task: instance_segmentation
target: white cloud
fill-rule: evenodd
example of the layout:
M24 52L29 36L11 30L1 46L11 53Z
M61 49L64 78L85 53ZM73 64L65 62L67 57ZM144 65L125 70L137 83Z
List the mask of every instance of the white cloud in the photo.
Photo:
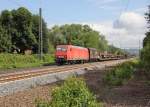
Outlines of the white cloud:
M95 23L85 23L91 26L94 29L100 32L106 36L106 38L109 42L109 43L114 45L118 47L125 48L138 48L139 46L139 40L141 41L140 45L142 45L142 41L145 36L146 28L146 22L144 18L145 17L141 15L133 12L125 12L124 14L123 12L117 21L110 21Z
M120 18L116 21L114 23L114 27L119 28L125 28L127 30L136 30L137 31L142 28L145 27L146 24L145 21L144 17L142 15L132 12L126 12L122 14L121 14Z

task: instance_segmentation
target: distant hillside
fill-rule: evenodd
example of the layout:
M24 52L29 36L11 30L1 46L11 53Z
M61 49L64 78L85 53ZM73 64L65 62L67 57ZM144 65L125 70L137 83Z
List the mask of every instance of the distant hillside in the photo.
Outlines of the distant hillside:
M138 56L139 54L139 49L124 49L125 51L132 55L134 55Z

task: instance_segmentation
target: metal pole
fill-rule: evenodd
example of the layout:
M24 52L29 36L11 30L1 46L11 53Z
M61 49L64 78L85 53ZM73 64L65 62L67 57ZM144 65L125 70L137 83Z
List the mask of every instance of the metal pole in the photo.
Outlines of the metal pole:
M40 22L40 17L39 18L39 32L38 36L39 34L38 41L38 55L40 60L40 51L41 53L40 48L41 50L40 46L41 42L40 37L41 39L40 34L40 24L41 20ZM39 16L40 16L40 8L39 10Z
M42 10L43 9L39 8L39 16L40 14L39 21L39 47L40 59L42 59L43 53L43 41L42 28Z
M139 38L139 59L140 57L140 51L141 53L140 48L141 48L140 45L141 44L140 37Z

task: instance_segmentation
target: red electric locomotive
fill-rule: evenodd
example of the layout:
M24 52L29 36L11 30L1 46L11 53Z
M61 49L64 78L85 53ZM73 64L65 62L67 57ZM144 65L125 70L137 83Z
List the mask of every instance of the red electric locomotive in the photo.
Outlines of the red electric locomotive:
M79 63L83 63L88 61L89 59L89 52L87 48L77 46L69 45L58 45L56 48L55 59L57 64L70 63L68 64Z

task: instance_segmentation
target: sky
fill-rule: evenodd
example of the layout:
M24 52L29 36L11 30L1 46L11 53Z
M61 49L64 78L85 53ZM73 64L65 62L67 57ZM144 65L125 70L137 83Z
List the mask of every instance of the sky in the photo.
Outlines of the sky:
M54 25L73 24L71 23L78 24L87 24L93 29L99 32L105 36L109 43L113 45L123 49L126 48L137 48L142 47L142 41L145 36L145 33L147 29L147 25L144 16L145 18L144 13L148 10L147 6L150 5L150 0L0 0L0 12L6 9L10 10L19 8L20 7L25 7L30 10L33 14L38 14L38 10L40 6L42 9L42 14L49 28L53 27Z

